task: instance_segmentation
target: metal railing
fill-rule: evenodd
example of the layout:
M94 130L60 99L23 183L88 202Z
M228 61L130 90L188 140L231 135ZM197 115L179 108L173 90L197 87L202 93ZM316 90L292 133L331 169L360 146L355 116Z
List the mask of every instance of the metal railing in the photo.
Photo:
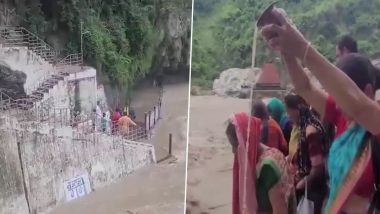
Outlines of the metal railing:
M4 47L25 47L32 52L54 66L55 70L49 72L38 80L36 85L27 89L28 95L24 97L15 99L12 98L0 90L0 111L18 119L20 121L26 120L39 123L44 122L51 124L55 127L60 126L69 126L74 128L76 135L88 137L88 133L105 134L118 138L122 137L124 139L132 141L141 141L150 138L150 131L156 126L161 114L161 93L159 102L155 105L151 111L145 113L145 117L144 122L139 123L135 126L130 126L127 131L115 128L115 124L110 124L111 131L104 131L101 127L97 128L92 121L95 121L93 115L84 115L74 116L69 109L55 109L54 105L44 104L43 100L44 94L48 93L50 89L66 76L73 72L78 71L72 67L77 67L83 64L83 54L71 54L58 61L59 52L54 50L51 46L34 34L22 27L18 27L0 26L0 43Z
M58 62L56 66L59 67L70 65L73 66L77 65L78 66L83 64L83 55L80 53L74 53L76 54L72 54L68 55L64 58L59 61Z
M6 94L0 90L0 110L7 110L11 108L12 108L13 103L14 105L14 100Z
M26 29L21 27L0 26L0 43L5 47L26 47L35 54L54 66L55 66L55 70L47 72L44 76L39 79L35 85L26 89L27 94L31 94L34 92L39 93L38 89L42 88L44 91L44 85L49 84L49 80L58 83L53 79L65 77L67 73L70 73L80 71L80 69L74 69L70 66L76 66L83 65L83 55L80 53L75 54L71 54L60 60L58 60L59 52L52 47L37 36Z
M154 111L157 113L150 115L155 115L154 123L150 123L150 128L144 123L135 121L136 125L130 125L127 129L119 126L118 122L109 120L108 120L105 125L101 118L96 118L95 114L83 114L76 115L68 108L54 108L54 105L49 104L48 100L45 102L41 102L37 104L28 98L15 100L4 93L0 91L0 106L1 112L5 113L9 116L15 118L21 122L23 121L28 122L33 122L37 124L46 124L52 128L72 127L77 139L81 139L82 140L88 138L88 134L103 134L118 138L122 137L127 140L136 141L147 141L151 136L150 130L154 127L153 124L157 124L159 117L159 111Z
M148 131L154 128L161 117L162 102L162 98L160 97L159 101L157 103L153 108L153 109L145 113L145 118L144 122L146 130Z
M52 47L44 41L37 36L26 29L22 27L0 26L0 43L2 43L3 47L26 47L40 57L46 61L50 63L55 64L57 61L59 53Z
M44 116L40 116L42 122L49 124L49 127L59 128L68 127L72 127L73 131L73 139L80 140L94 140L93 135L97 135L101 134L111 136L113 141L117 138L121 138L132 141L137 141L142 142L146 141L150 137L149 133L145 129L145 125L138 122L136 122L136 125L128 124L127 127L121 126L120 121L111 121L111 119L99 118L96 117L96 113L75 115L70 109L66 108L58 108L54 109L47 109L47 112L44 113ZM41 110L39 113L42 114Z
M19 120L24 120L26 119L31 120L33 115L26 112L34 107L34 102L33 104L32 98L21 98L16 100L12 98L2 91L0 89L0 109L2 113L5 113L10 116L13 117L17 118Z

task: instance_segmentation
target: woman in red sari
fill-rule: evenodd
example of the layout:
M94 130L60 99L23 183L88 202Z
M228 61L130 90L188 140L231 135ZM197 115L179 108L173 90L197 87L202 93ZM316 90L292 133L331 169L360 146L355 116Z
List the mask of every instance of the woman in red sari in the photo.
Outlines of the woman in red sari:
M111 120L112 120L112 132L113 134L117 132L118 130L118 121L121 117L120 110L121 109L117 108L116 111L113 112Z
M261 120L255 117L251 117L245 113L240 113L234 115L230 120L226 133L229 140L233 148L235 155L233 170L233 214L258 213L295 213L293 185L293 181L289 173L284 155L278 150L259 143L261 128Z

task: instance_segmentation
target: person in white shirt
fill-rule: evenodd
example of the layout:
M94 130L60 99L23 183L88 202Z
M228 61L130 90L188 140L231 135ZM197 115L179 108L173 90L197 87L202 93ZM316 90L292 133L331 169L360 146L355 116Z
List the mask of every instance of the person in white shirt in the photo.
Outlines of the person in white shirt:
M97 129L101 130L101 126L102 112L100 107L100 103L98 100L96 108L96 123Z

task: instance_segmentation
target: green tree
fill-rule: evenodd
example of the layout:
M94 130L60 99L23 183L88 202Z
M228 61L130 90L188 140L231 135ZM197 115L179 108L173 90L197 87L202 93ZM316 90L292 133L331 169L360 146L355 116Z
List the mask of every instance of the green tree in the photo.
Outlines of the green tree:
M214 78L223 70L232 67L248 67L251 63L251 49L253 36L254 24L261 12L273 1L267 0L258 1L250 0L228 0L215 2L211 1L214 4L205 4L200 0L195 0L195 10L200 9L200 12L194 11L194 33L192 71L192 76L196 84L198 79L205 85L210 86ZM342 35L346 34L350 34L358 40L360 50L370 56L375 56L380 55L380 49L378 48L380 44L380 16L378 12L380 8L380 0L347 0L343 1L335 0L289 0L280 2L279 6L285 9L299 28L328 59L335 60L335 44ZM264 41L259 37L257 42L256 61L257 65L273 60L270 52L267 48Z

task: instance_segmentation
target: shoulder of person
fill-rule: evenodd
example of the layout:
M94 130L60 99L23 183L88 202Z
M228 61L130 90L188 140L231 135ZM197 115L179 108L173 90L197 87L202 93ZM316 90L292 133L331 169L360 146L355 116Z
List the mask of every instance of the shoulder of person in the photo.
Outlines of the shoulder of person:
M272 184L276 182L281 176L281 171L275 161L269 158L263 160L260 171L260 177L262 176L266 178L270 178Z

